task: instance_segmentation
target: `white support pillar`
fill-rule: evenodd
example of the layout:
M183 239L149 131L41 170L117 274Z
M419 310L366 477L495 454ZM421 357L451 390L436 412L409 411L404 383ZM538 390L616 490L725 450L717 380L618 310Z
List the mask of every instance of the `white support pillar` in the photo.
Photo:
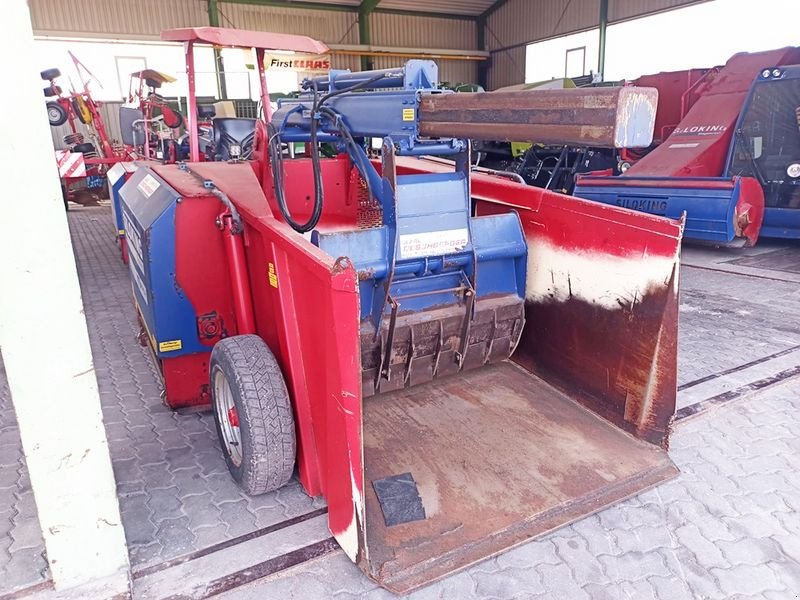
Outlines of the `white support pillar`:
M34 56L32 30L27 0L3 1L3 32L0 45L6 89L0 96L3 138L0 147L0 313L0 343L55 588L74 589L82 597L108 597L130 591L130 573L127 550L105 431L80 291L52 145L39 71Z

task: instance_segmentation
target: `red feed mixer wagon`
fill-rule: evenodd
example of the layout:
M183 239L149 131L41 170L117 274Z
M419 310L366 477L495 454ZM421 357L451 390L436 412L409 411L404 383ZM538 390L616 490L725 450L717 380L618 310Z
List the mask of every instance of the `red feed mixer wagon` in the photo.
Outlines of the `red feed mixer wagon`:
M507 102L505 129L530 140L542 131L528 105L497 95L459 98L438 88L436 64L413 60L399 68L357 73L337 71L304 82L299 97L281 100L275 113L256 123L252 159L165 165L140 167L122 188L122 211L129 242L132 289L145 335L164 376L168 406L211 406L231 475L251 494L276 490L296 473L307 493L327 500L330 530L350 559L379 584L401 594L592 513L677 475L666 451L675 407L678 269L682 222L566 197L470 170L468 134L493 135L494 102ZM164 38L237 46L244 37L255 48L312 42L295 36L205 28L164 32ZM366 154L370 138L383 139L380 160ZM332 159L321 156L322 143L338 150ZM288 153L295 143L306 143L305 154ZM603 93L586 101L596 107ZM554 104L550 117L565 108Z

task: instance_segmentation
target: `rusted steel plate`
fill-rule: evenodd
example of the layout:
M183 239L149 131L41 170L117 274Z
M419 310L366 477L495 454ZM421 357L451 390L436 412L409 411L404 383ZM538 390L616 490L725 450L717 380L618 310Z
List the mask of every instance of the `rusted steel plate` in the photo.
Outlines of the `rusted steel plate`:
M517 141L584 146L624 148L648 147L652 141L658 96L656 88L626 86L620 87L558 89L537 89L522 91L439 94L430 94L422 97L419 110L420 129L421 135L433 137L461 137L480 140Z
M360 567L375 580L396 593L404 593L595 512L677 475L678 471L662 449L632 437L519 366L507 361L364 401L364 447L367 550L359 554ZM388 527L371 482L404 473L412 475L427 518Z
M667 448L670 424L675 411L677 371L678 270L682 224L677 221L583 200L483 174L473 174L471 188L478 215L518 211L528 245L528 272L526 290L526 326L513 359L607 419L644 440ZM432 161L400 158L397 167L400 174L446 170L448 166Z

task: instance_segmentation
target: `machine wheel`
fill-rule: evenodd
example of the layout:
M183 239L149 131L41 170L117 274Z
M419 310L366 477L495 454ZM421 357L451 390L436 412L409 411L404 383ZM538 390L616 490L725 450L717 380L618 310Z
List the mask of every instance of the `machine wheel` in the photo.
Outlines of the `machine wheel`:
M89 153L95 153L95 148L93 144L88 142L77 144L72 148L72 152Z
M47 69L40 72L40 75L43 80L49 81L61 76L60 70L57 68L50 68L52 69Z
M53 85L51 86L46 86L43 90L44 96L49 98L50 97L59 96L63 90L59 86Z
M286 484L292 476L295 460L296 445L294 421L290 399L282 374L276 359L263 340L255 335L242 335L224 339L215 345L211 355L210 372L211 394L217 431L227 464L233 478L250 496L276 490Z
M87 125L92 122L92 116L84 100L79 96L72 99L72 106L75 113L81 123Z
M56 102L47 102L46 104L49 123L54 127L64 124L67 120L67 112L61 105Z
M164 118L164 124L168 127L172 129L177 129L183 126L184 122L183 116L180 112L169 109L166 110L162 109L162 114Z

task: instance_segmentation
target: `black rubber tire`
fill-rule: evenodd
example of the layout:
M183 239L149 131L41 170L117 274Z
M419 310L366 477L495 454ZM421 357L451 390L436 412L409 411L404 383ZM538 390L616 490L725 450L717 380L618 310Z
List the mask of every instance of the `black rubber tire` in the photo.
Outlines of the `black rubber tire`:
M43 88L43 92L44 96L48 98L61 95L62 89L58 86L47 86Z
M294 419L290 398L277 360L262 339L256 335L241 335L224 339L215 345L211 354L210 369L211 396L217 433L232 477L248 495L258 495L279 489L289 481L294 471L296 444ZM217 404L215 379L220 372L227 380L238 416L242 458L239 466L234 462L223 434Z
M56 102L46 102L49 124L54 127L64 124L67 120L67 112L61 105Z
M47 69L40 72L40 75L43 80L48 81L56 78L61 76L61 71L57 68L50 68L52 69Z
M95 152L95 146L91 143L87 142L75 145L72 149L72 152L81 152L79 153Z

